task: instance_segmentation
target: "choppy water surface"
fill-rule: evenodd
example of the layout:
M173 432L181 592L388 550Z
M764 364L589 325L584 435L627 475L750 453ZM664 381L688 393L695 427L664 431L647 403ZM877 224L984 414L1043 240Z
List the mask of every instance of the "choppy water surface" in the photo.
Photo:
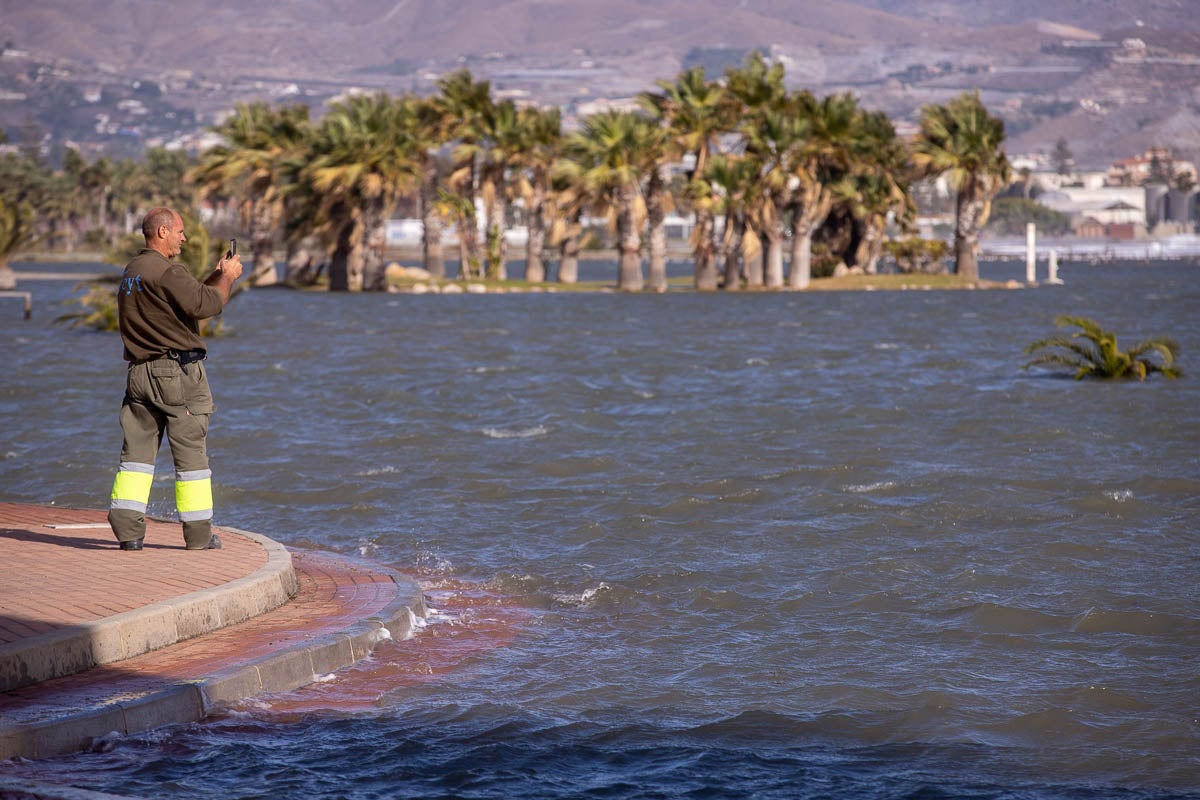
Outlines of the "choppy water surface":
M386 644L372 661L303 691L244 704L208 721L121 740L111 752L0 767L0 771L147 797L1155 797L1200 795L1200 338L1197 264L1063 266L1067 286L1028 291L618 295L340 296L259 290L238 297L225 315L234 335L215 341L210 368L219 408L210 435L220 523L259 531L291 545L359 554L417 575L437 612L413 641ZM71 284L33 281L36 319L24 323L17 304L1 308L0 500L103 508L120 443L116 415L123 379L118 339L51 324ZM1053 316L1091 315L1130 343L1163 333L1181 340L1186 378L1132 383L1079 382L1020 371L1023 346L1054 331ZM169 458L163 450L152 512L171 515ZM1024 266L984 265L984 277L1018 277Z

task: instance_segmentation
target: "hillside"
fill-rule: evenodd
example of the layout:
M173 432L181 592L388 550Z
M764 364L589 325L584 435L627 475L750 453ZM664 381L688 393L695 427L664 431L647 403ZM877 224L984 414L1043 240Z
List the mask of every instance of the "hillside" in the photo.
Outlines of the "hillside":
M99 121L131 140L169 137L172 132L152 118L169 111L179 134L187 124L203 126L238 100L261 98L307 102L314 107L348 87L430 92L438 76L463 65L511 95L566 106L600 98L627 97L698 63L714 75L755 48L785 61L790 82L824 93L850 90L900 121L913 120L921 105L975 87L1007 121L1012 151L1048 151L1060 135L1068 139L1081 164L1099 164L1157 143L1195 157L1200 147L1200 15L1186 12L1184 0L856 0L609 0L603 3L560 0L356 0L334 4L312 0L261 0L250 9L233 0L165 5L147 0L41 0L37 3L0 0L0 41L7 43L0 65L0 122L14 139L28 117L57 134L80 138ZM123 119L121 99L142 102L142 119Z

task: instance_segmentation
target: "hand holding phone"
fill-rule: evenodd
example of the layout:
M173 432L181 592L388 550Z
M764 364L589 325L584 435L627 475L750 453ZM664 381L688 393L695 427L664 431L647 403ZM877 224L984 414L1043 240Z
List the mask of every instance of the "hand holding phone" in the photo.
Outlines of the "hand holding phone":
M225 256L226 259L230 259L237 254L237 242L236 238L231 238L229 248Z

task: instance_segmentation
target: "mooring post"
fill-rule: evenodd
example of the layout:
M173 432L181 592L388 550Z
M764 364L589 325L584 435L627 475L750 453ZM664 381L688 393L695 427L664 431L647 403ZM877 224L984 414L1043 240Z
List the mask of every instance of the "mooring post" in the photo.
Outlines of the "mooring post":
M1032 284L1036 282L1036 227L1034 222L1028 222L1026 228L1026 280L1028 284Z
M1064 283L1058 276L1058 258L1056 249L1049 250L1048 273L1048 283L1054 285L1060 285Z
M31 319L32 307L32 292L0 291L0 297L18 297L23 298L24 304L24 319L28 320Z

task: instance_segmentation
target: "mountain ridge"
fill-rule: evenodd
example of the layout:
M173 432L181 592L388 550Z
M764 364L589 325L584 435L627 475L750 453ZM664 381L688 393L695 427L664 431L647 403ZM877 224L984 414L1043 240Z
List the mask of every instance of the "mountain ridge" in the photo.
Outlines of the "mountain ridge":
M576 0L355 0L332 5L312 0L260 0L250 13L239 0L214 0L201 6L144 0L39 0L38 4L0 0L0 37L6 49L62 63L82 95L91 82L118 96L121 83L156 82L195 112L197 123L210 122L239 100L292 98L317 105L351 85L370 90L431 92L440 74L465 66L496 89L540 103L568 106L589 100L628 97L676 74L702 54L716 66L737 62L750 49L761 49L786 64L789 84L824 93L852 90L865 104L911 124L924 103L942 101L958 91L977 89L1009 125L1011 150L1047 152L1059 136L1069 139L1081 160L1093 163L1163 143L1191 156L1200 152L1200 17L1186 12L1182 0L1085 0L985 2L981 0L737 0L614 0L601 4ZM60 112L43 105L61 101L60 92L44 91L54 78L22 73L15 61L0 71L0 92L28 100L0 102L0 124L12 131L23 113L43 124Z

